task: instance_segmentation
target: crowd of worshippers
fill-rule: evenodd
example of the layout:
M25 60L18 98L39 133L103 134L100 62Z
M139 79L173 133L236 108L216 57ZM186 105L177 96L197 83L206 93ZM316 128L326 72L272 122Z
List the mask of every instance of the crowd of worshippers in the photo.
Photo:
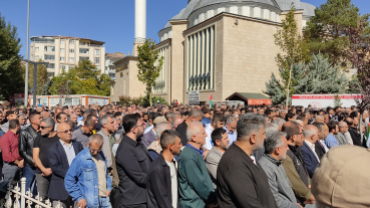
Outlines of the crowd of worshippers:
M109 104L102 106L97 105L59 106L49 108L45 106L21 108L0 105L0 144L2 157L2 183L16 183L22 177L26 178L25 189L35 196L39 195L43 201L50 200L54 206L83 208L87 207L116 208L178 208L229 207L242 208L256 207L273 208L295 208L313 206L320 208L353 207L370 207L370 201L367 195L370 185L369 150L369 115L366 110L361 116L355 107L318 109L301 107L265 106L254 107L232 106L221 104L211 106L187 106L183 105L143 107L134 105L126 106Z

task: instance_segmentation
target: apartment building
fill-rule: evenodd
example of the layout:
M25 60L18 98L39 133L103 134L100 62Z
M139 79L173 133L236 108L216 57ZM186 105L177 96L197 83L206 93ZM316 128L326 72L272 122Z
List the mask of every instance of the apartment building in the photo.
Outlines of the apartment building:
M125 54L124 54L120 52L116 52L114 53L106 53L105 56L105 66L104 73L109 75L112 78L110 79L115 79L115 75L116 71L115 72L115 67L114 63L119 60L125 57Z
M84 60L89 60L94 63L97 69L101 71L101 73L105 73L105 49L104 42L100 41L83 38L66 36L35 36L31 37L30 58L31 61L35 61L42 60L49 63L47 69L49 77L56 76L61 73L63 69L67 71L77 65L79 61Z

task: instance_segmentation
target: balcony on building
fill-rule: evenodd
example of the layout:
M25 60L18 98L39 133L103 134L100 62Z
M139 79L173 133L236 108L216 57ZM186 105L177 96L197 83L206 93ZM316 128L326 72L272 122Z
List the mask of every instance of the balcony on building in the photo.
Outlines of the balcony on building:
M89 55L89 49L80 48L79 51L80 54L83 55Z

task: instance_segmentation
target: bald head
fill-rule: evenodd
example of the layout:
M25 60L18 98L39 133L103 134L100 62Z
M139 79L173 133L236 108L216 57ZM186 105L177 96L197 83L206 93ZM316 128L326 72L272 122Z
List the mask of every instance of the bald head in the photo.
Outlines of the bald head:
M315 118L315 122L319 122L324 123L325 121L325 116L321 115L317 115Z
M347 125L350 127L353 125L353 119L349 117L347 117L346 120Z
M348 131L348 126L346 122L342 121L338 123L339 131L340 132L343 134L347 133Z
M40 114L42 118L50 118L50 113L46 111L42 111Z
M67 143L69 143L72 137L72 131L70 125L67 123L60 123L59 125L58 123L57 130L57 134L60 139Z
M199 148L203 145L205 144L205 138L207 135L203 126L201 122L194 122L190 123L187 129L186 134L189 143L199 145Z

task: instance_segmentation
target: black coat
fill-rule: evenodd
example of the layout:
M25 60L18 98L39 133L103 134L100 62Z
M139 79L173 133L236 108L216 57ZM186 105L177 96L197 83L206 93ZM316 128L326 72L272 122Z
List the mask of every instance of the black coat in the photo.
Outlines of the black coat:
M38 135L40 135L32 126L32 124L25 129L20 132L19 137L19 142L18 146L19 150L19 154L24 160L24 164L27 166L29 166L34 169L33 152L33 145L34 141Z
M355 127L350 127L348 130L350 134L353 141L353 145L360 146L362 147L363 146L361 140L361 135L360 135Z
M48 197L53 200L66 200L69 195L65 188L64 182L64 178L69 168L69 165L66 153L60 141L58 141L51 145L48 151L49 163L52 173L48 193ZM83 150L82 144L80 142L74 141L72 144L76 155Z
M162 155L159 155L159 157L151 163L148 173L149 180L148 181L148 207L153 208L172 208L172 201L171 182L170 169Z
M182 145L184 146L186 145L188 141L186 135L186 133L188 125L187 126L186 121L182 121L184 122L179 125L178 126L176 129L176 130L179 134L181 139Z
M318 156L321 162L322 157L326 154L324 153L326 153L324 148L322 147L318 141L316 141L315 146L315 151Z
M255 165L249 156L234 143L230 147L224 154L219 164L217 174L218 190L217 188L218 197L218 201L221 208L246 208L250 207L269 208L276 208L278 207L269 185L268 179L266 174L259 164Z
M292 160L296 170L299 175L302 182L308 187L309 185L309 174L305 165L302 157L300 148L296 146L288 145L289 149L287 152L287 154Z
M124 136L124 137L117 150L116 157L115 156L116 162L117 171L120 180L119 184L119 188L121 196L120 201L121 205L125 205L144 204L147 202L147 182L148 178L147 174L152 160L141 142L132 140L130 137Z

